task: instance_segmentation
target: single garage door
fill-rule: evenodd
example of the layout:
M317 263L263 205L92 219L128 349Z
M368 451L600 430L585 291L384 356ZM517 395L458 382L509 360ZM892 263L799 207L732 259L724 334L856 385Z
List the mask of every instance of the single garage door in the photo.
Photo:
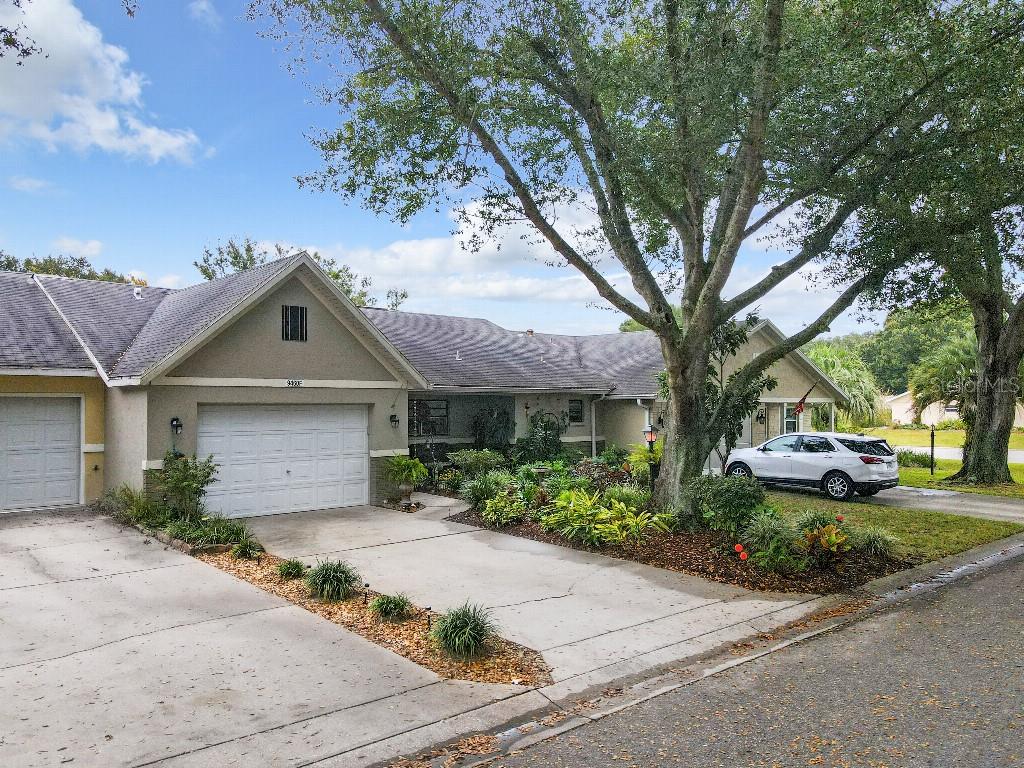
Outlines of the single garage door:
M350 405L269 406L263 405L229 406L200 406L196 453L201 457L212 455L219 466L217 480L207 492L207 506L212 511L231 517L271 514L365 504L368 500L368 434L367 407Z
M0 509L5 510L75 504L80 502L81 445L80 440L80 400L76 398L54 397L22 397L0 396Z

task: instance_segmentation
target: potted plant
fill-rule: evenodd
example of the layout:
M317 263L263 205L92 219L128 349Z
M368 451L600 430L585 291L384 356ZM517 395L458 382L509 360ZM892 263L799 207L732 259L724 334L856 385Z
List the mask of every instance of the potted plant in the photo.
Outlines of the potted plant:
M401 496L401 500L404 506L411 505L411 495L416 484L428 477L428 470L420 460L406 455L397 455L389 459L385 466L385 475L387 479L397 484Z

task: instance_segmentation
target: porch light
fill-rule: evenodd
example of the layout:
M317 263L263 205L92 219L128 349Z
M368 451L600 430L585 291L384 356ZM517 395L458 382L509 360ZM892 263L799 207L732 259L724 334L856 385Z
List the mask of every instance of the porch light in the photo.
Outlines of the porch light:
M170 427L174 435L181 435L183 428L183 423L179 417L173 417L170 421Z
M652 425L648 425L643 434L645 440L648 444L649 449L653 450L654 445L657 439L657 429Z
M400 421L399 417L396 413L392 413L389 418L390 423L392 428L398 428Z

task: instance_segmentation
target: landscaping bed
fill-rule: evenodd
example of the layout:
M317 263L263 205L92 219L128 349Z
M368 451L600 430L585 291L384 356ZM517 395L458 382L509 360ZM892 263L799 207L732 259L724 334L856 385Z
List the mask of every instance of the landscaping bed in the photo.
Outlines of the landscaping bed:
M254 559L237 559L226 553L197 554L199 559L360 635L446 678L488 683L541 686L552 682L549 670L540 653L502 638L492 638L487 641L486 653L472 660L460 660L443 653L427 633L427 610L415 608L413 617L401 622L382 621L371 613L369 605L380 593L361 589L358 594L346 600L327 602L310 597L308 588L301 578L283 579L277 571L282 559L268 553ZM441 615L430 612L431 622L435 622Z
M486 524L478 512L470 510L453 516L449 520L574 549L641 563L669 570L686 573L759 591L829 594L854 588L874 579L911 567L915 564L906 560L869 558L851 552L834 570L810 569L799 573L787 574L759 569L740 560L732 549L733 541L725 535L710 531L686 532L653 532L638 544L594 547L567 540L557 533L545 531L538 522L528 519L516 525L498 529Z

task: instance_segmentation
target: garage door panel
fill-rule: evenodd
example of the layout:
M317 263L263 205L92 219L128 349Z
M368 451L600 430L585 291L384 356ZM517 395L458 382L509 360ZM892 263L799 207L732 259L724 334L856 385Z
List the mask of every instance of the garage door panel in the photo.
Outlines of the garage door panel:
M0 397L0 509L4 510L74 504L80 501L80 476L82 459L80 439L80 399L70 397Z
M207 496L209 509L231 516L266 514L367 503L367 411L365 406L339 405L312 406L201 406L199 411L198 450L200 454L213 453L215 461L221 465L218 477L224 485Z

